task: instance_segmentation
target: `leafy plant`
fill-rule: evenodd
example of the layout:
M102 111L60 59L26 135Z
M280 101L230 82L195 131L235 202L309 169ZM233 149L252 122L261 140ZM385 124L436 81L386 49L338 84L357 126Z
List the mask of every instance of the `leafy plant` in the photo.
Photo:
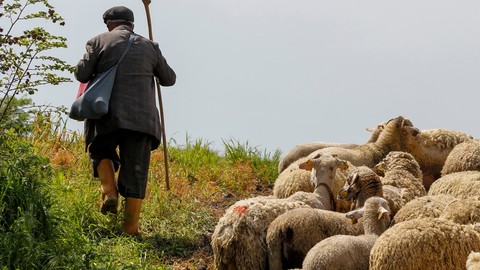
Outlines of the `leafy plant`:
M62 26L65 24L62 18L46 0L0 0L0 128L8 128L9 120L29 110L38 109L43 106L33 106L29 103L19 102L26 96L34 94L40 86L49 85L57 85L61 83L72 81L68 78L58 74L65 72L72 72L73 68L64 61L56 57L46 54L49 50L67 47L65 37L53 35L43 28L37 26L25 30L26 26L38 25L38 20L45 20ZM64 110L64 108L52 108L59 110Z

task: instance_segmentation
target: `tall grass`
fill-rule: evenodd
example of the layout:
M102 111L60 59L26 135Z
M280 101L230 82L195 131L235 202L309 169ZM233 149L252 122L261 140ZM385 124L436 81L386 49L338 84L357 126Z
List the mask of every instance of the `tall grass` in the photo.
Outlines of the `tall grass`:
M8 174L2 167L1 176L8 175L10 182L20 178L15 196L25 200L24 207L20 202L5 204L2 199L1 210L3 221L3 211L12 211L17 215L8 225L2 225L0 263L8 268L21 268L50 269L213 269L213 260L209 242L215 224L226 208L236 200L248 197L270 187L277 175L277 167L280 151L270 154L246 143L241 143L232 139L224 141L224 155L212 148L209 141L202 139L191 140L187 135L185 143L179 144L172 140L168 142L170 177L170 190L165 189L164 155L160 148L152 152L147 195L144 201L141 218L142 238L134 238L121 234L122 210L117 217L101 215L99 209L101 202L99 179L94 179L81 136L66 129L66 123L55 119L50 115L39 115L36 119L32 134L25 140L18 138L8 140L31 146L28 154L36 157L35 161L28 160L23 166L12 155L8 159L17 171L30 172L35 181L13 174ZM0 198L6 198L12 188L2 183ZM27 250L30 258L21 265L22 256ZM25 183L36 183L25 191Z

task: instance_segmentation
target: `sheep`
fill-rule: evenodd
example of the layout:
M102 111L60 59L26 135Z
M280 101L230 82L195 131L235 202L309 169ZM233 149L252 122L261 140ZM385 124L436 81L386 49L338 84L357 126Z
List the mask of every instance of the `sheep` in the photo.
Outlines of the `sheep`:
M320 149L333 146L338 147L349 148L353 148L359 146L356 144L341 143L321 142L310 142L294 146L279 162L278 167L278 174L282 173L286 169L294 162L302 158L306 157L313 152Z
M310 171L303 169L298 164L297 169L289 173L287 178L281 177L288 174L285 172L280 175L273 190L275 196L281 198L287 197L296 190L304 190L310 192L314 191L315 183L311 181L314 172L310 173ZM318 173L322 174L322 178L332 178L333 182L331 186L331 190L333 194L337 194L344 184L347 177L350 171L353 170L353 166L348 162L344 161L340 162L331 162L335 159L325 157L332 155L324 154L323 162L318 163ZM333 210L340 212L346 212L350 210L350 201L338 201L335 195L333 198L333 203L335 206ZM282 182L286 178L295 179L295 181L285 181L283 187L284 187L283 191L291 190L293 192L287 192L289 193L280 195L276 187L279 187L278 183ZM319 154L307 160L300 164L304 164L311 159L316 159L321 155ZM300 188L302 185L308 185L309 188ZM308 182L302 180L308 178ZM313 190L309 190L311 186ZM330 207L325 209L331 209ZM293 187L288 185L293 185Z
M371 168L364 166L359 166L349 175L344 186L337 195L337 200L353 200L355 209L361 208L364 204L367 199L374 196L383 197L383 191L382 184L380 178Z
M480 223L480 202L479 198L471 198L467 199L457 198L448 203L440 215L439 218L450 220L456 223L463 224L473 224Z
M394 269L398 270L405 269L433 269L437 270L448 269L464 269L467 257L471 251L480 251L480 229L479 224L473 225L463 225L447 220L440 218L419 218L398 223L386 230L376 241L370 253L370 258L369 269L373 270L382 269Z
M428 195L432 195L445 194L454 196L458 198L480 197L480 171L464 171L462 172L457 172L448 174L443 176L433 183L428 192Z
M309 142L311 143L306 143L294 146L279 162L278 167L278 172L279 174L285 170L289 165L301 158L306 157L313 152L317 150L329 147L338 147L347 148L351 149L359 146L358 144L338 143L322 142ZM371 132L371 136L366 143L375 142L378 138L379 135L383 128L383 124L379 124L375 129L371 129L367 128L367 131Z
M409 131L408 144L406 151L412 154L413 156L419 164L423 174L423 183L427 191L432 183L441 176L441 170L449 154L455 146L463 142L472 140L474 138L467 134L461 132L443 129L435 129L418 131L418 129L409 129L407 126L407 131Z
M268 225L279 215L292 209L318 207L327 208L331 208L331 188L333 179L329 171L326 173L319 167L330 168L322 164L328 163L338 167L345 167L347 163L329 155L320 155L316 158L299 165L306 170L311 170L312 174L312 180L317 186L316 193L310 193L298 192L285 199L279 199L273 196L266 196L256 197L239 201L228 208L225 214L218 222L212 235L211 243L214 254L214 259L217 269L267 269L267 262L266 243L265 238ZM315 202L311 197L313 196L318 199L314 205L308 205L304 202ZM303 198L308 198L303 202L297 200Z
M480 200L474 197L466 199L458 198L448 195L438 195L428 196L429 195L417 198L409 202L398 211L391 224L394 224L408 220L419 218L431 217L434 218L442 218L461 224L474 224L480 222Z
M420 197L410 201L403 206L396 214L393 218L392 225L401 222L412 219L419 218L433 217L435 218L440 216L448 203L456 199L454 196L448 195L440 194L442 195L434 195L432 196L428 195Z
M406 203L418 197L425 196L426 192L422 178L422 172L418 163L410 153L398 151L392 151L380 162L374 167L374 171L378 174L383 176L381 179L383 185L389 185L401 188L401 194L405 204Z
M261 196L238 201L227 209L225 214L218 222L212 235L211 244L213 251L215 264L218 270L227 269L266 269L266 256L262 251L265 245L264 236L266 228L271 221L280 214L289 210L296 208L311 208L306 203L288 199L279 199L272 196Z
M363 220L364 234L356 236L346 235L335 235L327 238L316 244L307 254L303 262L302 268L305 270L318 270L322 269L337 270L357 270L364 269L368 270L370 251L378 237L389 227L390 221L390 212L388 203L384 198L378 197L371 197L365 203L363 208L351 211L346 214L347 218L352 218L356 219L363 216Z
M359 146L353 149L348 149L340 147L327 147L313 152L309 155L294 162L286 169L281 173L275 181L273 190L274 196L281 198L287 197L297 191L310 191L314 188L309 184L309 176L303 172L298 170L298 164L304 162L305 160L313 157L319 153L328 153L336 156L340 159L348 161L355 166L360 166L364 165L372 168L391 151L405 151L407 146L407 137L410 136L409 130L415 129L412 123L409 119L400 116L390 120L381 126L382 128L376 141L367 143Z
M472 140L458 144L450 153L446 159L446 160L441 171L441 175L444 176L452 173L464 171L480 171L480 141L476 140Z
M269 224L266 239L267 245L269 266L271 270L290 269L290 268L301 267L304 258L308 251L316 244L326 238L337 234L352 235L359 235L364 233L361 218L357 224L352 224L350 220L346 218L344 213L335 212L322 209L294 209L280 215Z
M474 252L472 251L469 255L467 259L466 265L466 269L469 270L480 270L480 252Z

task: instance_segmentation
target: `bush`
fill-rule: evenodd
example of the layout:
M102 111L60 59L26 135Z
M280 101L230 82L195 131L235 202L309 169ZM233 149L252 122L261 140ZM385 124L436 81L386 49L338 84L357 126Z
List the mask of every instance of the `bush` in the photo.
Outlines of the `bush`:
M52 172L47 158L34 153L31 145L16 135L14 130L0 132L0 153L1 157L0 164L0 264L10 269L44 269L49 265L68 264L72 265L72 262L60 262L64 260L71 260L67 257L62 257L74 249L73 242L77 242L78 238L71 234L67 238L65 234L67 226L61 219L52 214L52 200L47 183L52 176ZM58 255L58 249L62 247L62 255Z

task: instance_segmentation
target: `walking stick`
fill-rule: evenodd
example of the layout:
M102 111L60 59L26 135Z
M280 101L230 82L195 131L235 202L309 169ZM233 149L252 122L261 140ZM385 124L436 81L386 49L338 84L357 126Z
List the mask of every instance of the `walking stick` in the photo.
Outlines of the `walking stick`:
M165 175L166 189L168 190L170 189L169 182L169 169L168 162L167 147L165 127L164 115L162 99L159 80L155 78L158 95L160 112L161 122L161 129L163 144L164 159L165 167ZM143 3L145 8L148 26L149 35L149 39L153 41L152 27L150 14L149 5L151 2L151 0L142 0Z

